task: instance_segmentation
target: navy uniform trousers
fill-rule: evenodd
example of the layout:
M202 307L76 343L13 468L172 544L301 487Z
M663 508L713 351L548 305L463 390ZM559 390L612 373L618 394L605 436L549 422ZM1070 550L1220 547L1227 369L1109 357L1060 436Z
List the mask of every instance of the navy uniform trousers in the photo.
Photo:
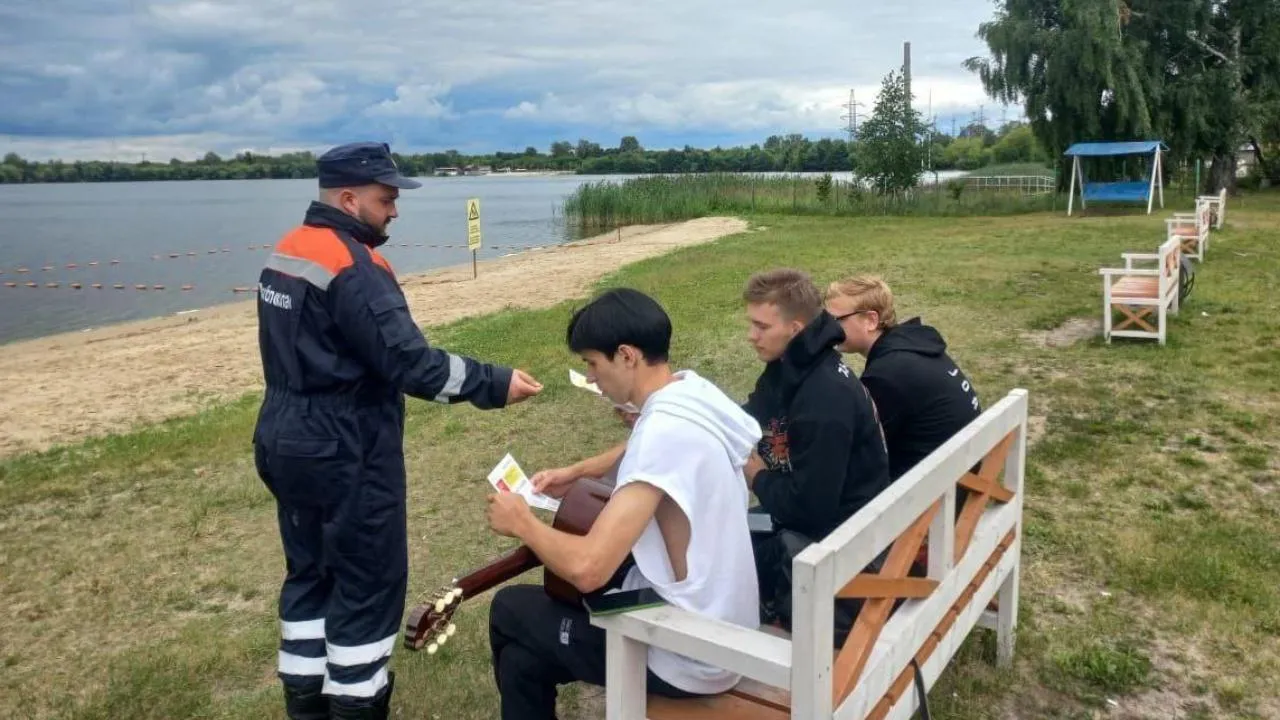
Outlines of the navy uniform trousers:
M259 473L277 501L279 528L286 560L286 575L279 598L281 625L279 673L284 685L295 697L333 696L335 705L369 706L390 693L387 663L398 637L407 584L406 490L402 448L402 415L383 401L362 405L354 400L269 393L260 414L261 437L275 437L275 443L255 441L255 458ZM284 423L307 425L306 432L291 433ZM309 438L290 442L290 433ZM313 440L327 435L339 440Z

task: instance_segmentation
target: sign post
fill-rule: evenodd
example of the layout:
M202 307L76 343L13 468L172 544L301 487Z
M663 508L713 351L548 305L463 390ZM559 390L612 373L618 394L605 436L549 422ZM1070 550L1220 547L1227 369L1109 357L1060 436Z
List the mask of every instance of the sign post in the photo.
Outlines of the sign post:
M478 278L477 263L477 251L481 246L480 207L480 202L478 198L470 198L467 203L468 245L473 257L473 279Z

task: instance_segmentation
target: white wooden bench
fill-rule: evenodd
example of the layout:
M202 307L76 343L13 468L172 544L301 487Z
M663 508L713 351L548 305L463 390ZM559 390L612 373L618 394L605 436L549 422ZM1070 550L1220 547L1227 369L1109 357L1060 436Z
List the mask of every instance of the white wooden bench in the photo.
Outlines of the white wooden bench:
M1224 186L1217 194L1201 196L1197 198L1197 202L1203 202L1208 205L1210 212L1210 216L1214 230L1220 230L1223 226L1225 215L1227 196L1227 191Z
M1197 198L1195 212L1191 213L1174 213L1172 217L1166 220L1167 236L1180 238L1183 253L1202 262L1208 249L1210 229L1212 222L1210 203L1205 197Z
M1164 345L1166 341L1168 315L1179 313L1179 288L1182 242L1178 237L1169 237L1159 248L1157 253L1121 253L1125 263L1125 268L1102 268L1098 273L1103 276L1104 318L1104 336L1108 345L1113 337L1151 338ZM1113 323L1113 314L1118 311L1123 317L1119 324ZM1157 314L1154 328L1150 321L1152 313ZM1155 267L1136 267L1151 262Z
M1012 661L1017 624L1028 392L1017 388L922 461L824 539L804 550L793 562L793 635L769 628L749 629L714 620L668 606L591 619L607 631L606 703L608 720L695 720L705 718L740 718L744 720L907 718L918 708L913 661L918 663L926 689L934 683L976 624L997 632L997 663L1007 667ZM738 687L722 695L680 700L645 696L647 648L663 648L743 675ZM833 609L836 598L867 598L842 648L834 649ZM923 548L928 560L927 578L908 577L909 568ZM870 561L892 546L879 573L864 572ZM958 486L969 490L961 513L955 513Z

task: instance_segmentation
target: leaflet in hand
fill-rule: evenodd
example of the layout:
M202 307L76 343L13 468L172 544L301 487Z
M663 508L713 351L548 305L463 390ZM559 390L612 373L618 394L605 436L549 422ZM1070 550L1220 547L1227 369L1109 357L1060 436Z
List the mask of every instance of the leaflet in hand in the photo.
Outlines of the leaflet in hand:
M488 477L489 481L498 492L513 492L522 496L530 506L554 512L559 509L560 501L556 499L537 492L518 464L511 455L507 454L491 472Z
M569 369L570 383L577 387L582 388L606 400L610 400L601 391L596 384L588 382L585 376L575 370ZM621 404L609 402L618 409L628 413L638 413L641 411L630 402Z

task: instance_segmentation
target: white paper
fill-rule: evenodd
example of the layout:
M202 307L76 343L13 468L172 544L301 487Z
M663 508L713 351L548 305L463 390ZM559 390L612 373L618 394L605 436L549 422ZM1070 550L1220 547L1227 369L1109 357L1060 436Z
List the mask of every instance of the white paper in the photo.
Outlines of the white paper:
M560 504L559 500L537 492L519 465L511 455L507 454L489 474L488 479L491 485L499 492L513 492L522 496L530 506L554 512L558 510Z
M582 388L610 402L616 408L628 413L640 413L639 408L636 408L631 402L620 404L614 403L600 390L596 384L588 382L585 376L575 370L570 369L569 374L570 382L576 387Z

